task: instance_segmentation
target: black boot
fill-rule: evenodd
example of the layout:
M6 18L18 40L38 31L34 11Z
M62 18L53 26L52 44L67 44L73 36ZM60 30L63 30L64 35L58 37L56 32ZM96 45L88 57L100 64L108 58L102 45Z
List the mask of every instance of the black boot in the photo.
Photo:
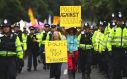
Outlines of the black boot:
M44 64L43 69L46 70L46 65L45 66Z
M48 64L46 68L48 71L50 68L50 66Z
M68 71L68 79L73 79L73 75L72 71Z
M60 76L56 76L55 79L60 79Z
M82 79L86 79L85 73L82 73Z
M75 71L72 72L73 79L75 79Z
M18 70L18 73L21 73L22 69L22 68L21 66Z
M9 77L9 79L16 79L16 77Z
M28 68L27 71L30 72L31 72L31 68Z
M87 78L85 79L91 79L90 76L90 74L87 74Z
M37 67L34 67L34 71L37 71Z

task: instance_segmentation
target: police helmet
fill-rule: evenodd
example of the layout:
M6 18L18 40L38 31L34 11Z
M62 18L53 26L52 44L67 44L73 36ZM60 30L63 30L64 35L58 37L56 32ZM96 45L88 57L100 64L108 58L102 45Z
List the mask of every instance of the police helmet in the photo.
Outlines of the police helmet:
M110 27L112 27L116 26L116 24L113 20L111 23L110 21Z
M31 30L35 30L35 27L31 26L28 28Z
M108 22L107 21L103 21L103 26L106 26L104 27L108 26Z
M2 28L6 27L10 27L11 29L11 25L9 21L10 20L5 19L2 24Z
M84 28L90 28L89 23L85 23L84 26Z
M50 28L50 25L49 24L45 24L44 27L49 28Z
M15 22L14 29L16 27L20 28L20 23L18 21L16 24Z
M113 14L112 12L112 18L116 17L115 16L114 12Z
M103 21L99 21L97 24L98 27L103 27Z
M58 26L54 25L51 25L51 28L56 28Z
M118 20L122 20L123 18L123 16L121 12L118 12L117 19Z

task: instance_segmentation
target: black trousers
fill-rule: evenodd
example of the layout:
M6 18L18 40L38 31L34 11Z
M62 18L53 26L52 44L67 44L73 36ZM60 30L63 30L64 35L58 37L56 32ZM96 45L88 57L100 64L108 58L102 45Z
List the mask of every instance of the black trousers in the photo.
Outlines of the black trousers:
M16 71L17 73L16 68L16 58L14 57L0 57L0 79L16 79L16 73L17 75Z
M99 62L98 63L100 72L101 72L107 75L107 77L110 77L112 69L112 61L111 52L105 51L106 52L99 53L98 59L99 57Z
M46 63L45 52L44 54L45 50L44 51L45 47L43 44L40 48L41 56L40 54L42 61L43 65L46 69L47 64Z
M32 64L33 62L34 70L37 66L37 52L39 51L29 51L28 54L28 69L31 69L32 68Z
M45 54L46 53L42 53L43 63L44 66L46 66Z
M125 52L126 51L122 48L113 47L112 56L112 62L113 60L112 65L112 69L113 67L112 74L112 79L122 79L122 73L121 75L123 62L123 57Z
M43 69L49 69L50 65L51 64L46 63L46 60L45 53L42 54L43 62L42 60L43 64Z
M20 73L21 72L24 65L24 60L22 59L16 58L16 65L18 73Z
M51 64L50 65L50 78L60 79L61 73L61 69L62 63L53 63Z
M127 77L127 50L125 48L125 52L122 57L122 75L125 77Z
M81 55L79 56L81 68L82 73L84 73L90 75L91 71L92 59L92 50L85 50L79 49L79 51Z

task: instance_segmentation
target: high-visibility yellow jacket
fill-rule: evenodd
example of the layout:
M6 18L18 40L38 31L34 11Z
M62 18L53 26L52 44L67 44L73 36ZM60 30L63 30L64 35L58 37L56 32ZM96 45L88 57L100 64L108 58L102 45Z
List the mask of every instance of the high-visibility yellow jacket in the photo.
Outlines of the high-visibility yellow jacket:
M24 52L27 48L27 35L23 33L22 34L22 45Z
M112 45L111 41L112 37L111 39L111 33L112 29L110 28L110 24L108 24L108 25L105 29L104 33L104 37L105 49L109 50L107 51L112 51Z
M4 56L2 57L7 56L15 56L21 59L23 58L23 52L21 44L19 37L12 33L11 33L9 37L7 37L7 36L3 34L2 38L1 36L0 38L0 42L1 40L0 45L0 56Z
M127 47L127 28L123 28L123 29L120 27L115 27L117 28L113 28L111 32L112 41L112 45L116 47L124 48Z
M92 37L92 41L94 48L94 50L100 52L100 53L104 51L105 51L105 49L106 45L105 47L104 36L105 38L104 33L100 32L100 30L96 30L98 31L95 31Z
M36 36L38 44L39 42L39 48L41 46L42 42L43 33L37 33Z
M93 48L92 41L91 36L92 38L92 34L91 33L87 34L84 33L86 32L81 32L81 33L78 37L78 47L83 49L84 50L88 50Z

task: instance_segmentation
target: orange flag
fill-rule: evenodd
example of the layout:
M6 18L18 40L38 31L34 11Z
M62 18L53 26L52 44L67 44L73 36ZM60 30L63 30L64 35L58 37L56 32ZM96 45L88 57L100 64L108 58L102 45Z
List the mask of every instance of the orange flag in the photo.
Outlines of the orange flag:
M58 16L54 16L53 19L53 24L55 25L59 24L60 20L60 17Z
M30 18L30 20L32 24L32 26L35 26L36 24L35 18L33 14L33 12L31 8L28 9L28 14Z

